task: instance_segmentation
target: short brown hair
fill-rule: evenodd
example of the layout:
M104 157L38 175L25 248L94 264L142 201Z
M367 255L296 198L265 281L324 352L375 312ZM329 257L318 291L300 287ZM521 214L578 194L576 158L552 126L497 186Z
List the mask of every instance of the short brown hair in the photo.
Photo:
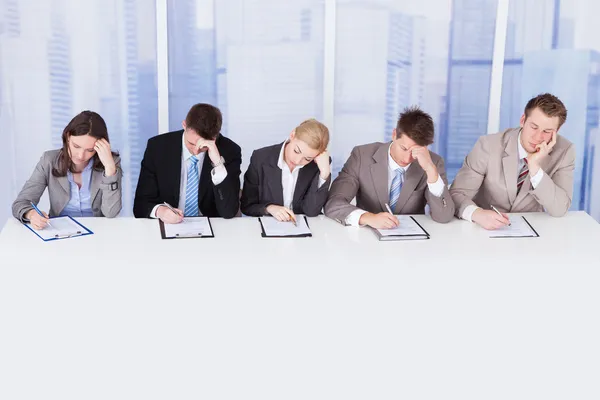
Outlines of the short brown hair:
M406 135L415 142L418 146L428 146L434 142L434 124L431 116L427 113L423 111L417 106L414 106L406 108L400 113L396 128L396 138L399 138L402 134Z
M549 117L559 117L559 128L563 125L567 118L567 110L565 106L559 98L549 93L544 93L530 99L525 107L524 113L527 118L532 110L539 108L543 113Z
M209 140L215 140L221 131L222 123L222 114L218 108L209 104L200 103L191 107L185 119L186 127L187 128L191 129L203 138Z
M320 152L320 153L327 149L329 141L329 132L327 127L323 124L315 119L307 119L295 128L295 137L303 141L311 148Z

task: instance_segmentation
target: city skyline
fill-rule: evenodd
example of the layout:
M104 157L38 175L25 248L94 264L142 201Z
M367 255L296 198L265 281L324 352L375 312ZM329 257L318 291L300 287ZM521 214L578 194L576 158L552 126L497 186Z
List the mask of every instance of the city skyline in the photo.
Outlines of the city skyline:
M146 141L158 133L155 2L151 0L44 0L2 0L0 14L0 130L11 151L0 163L8 172L2 179L0 222L9 216L12 201L44 151L61 146L62 129L75 114L84 109L97 110L107 122L113 147L120 152L124 170L122 215L129 215ZM430 149L444 157L450 182L478 137L487 133L487 125L497 0L372 0L336 1L336 27L333 125L330 148L335 177L356 144L390 140L398 114L405 106L418 105L433 116L437 137ZM222 132L243 148L242 178L253 149L284 141L294 127L308 117L323 120L325 0L300 0L292 5L273 0L167 0L169 130L178 130L190 106L203 101L219 106L224 116ZM592 0L530 0L509 2L500 114L500 130L517 126L527 100L540 92L552 91L564 100L570 115L561 132L577 146L573 209L584 209L600 221L600 164L596 148L599 142L598 82L598 53L600 49L600 28L589 11L600 10ZM93 11L95 18L80 18Z

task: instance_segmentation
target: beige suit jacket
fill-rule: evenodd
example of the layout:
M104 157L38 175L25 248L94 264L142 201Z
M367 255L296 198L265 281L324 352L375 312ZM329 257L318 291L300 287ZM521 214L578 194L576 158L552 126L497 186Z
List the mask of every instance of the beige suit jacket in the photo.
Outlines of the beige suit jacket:
M562 216L568 211L572 200L575 157L575 146L562 136L558 135L556 144L547 157L541 161L540 166L544 172L543 179L534 190L528 177L517 196L517 184L519 159L518 148L519 128L480 137L472 150L467 156L451 187L450 192L456 206L456 216L461 217L466 207L472 204L489 210L492 204L502 212L533 212L546 210L551 216Z
M389 202L388 179L388 150L391 143L374 143L355 147L340 173L333 183L324 210L327 216L345 225L348 215L352 212L359 209L374 213L387 212L385 204ZM434 196L428 189L426 174L417 161L413 162L407 170L398 202L394 211L395 214L424 214L426 204L429 204L433 221L445 223L453 219L454 211L454 205L448 190L443 158L431 151L431 157L444 183L444 191L441 197ZM349 204L356 196L356 206Z

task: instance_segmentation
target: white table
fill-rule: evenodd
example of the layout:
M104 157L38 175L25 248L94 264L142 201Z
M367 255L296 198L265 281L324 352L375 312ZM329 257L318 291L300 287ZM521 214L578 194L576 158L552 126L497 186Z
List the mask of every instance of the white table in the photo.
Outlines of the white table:
M8 221L0 235L0 399L406 399L600 399L600 225L585 213L575 212L559 219L542 214L526 214L541 238L491 239L479 227L459 219L442 226L423 216L415 217L431 235L430 241L380 242L367 228L344 227L324 217L309 219L314 237L294 239L261 238L256 218L211 219L216 238L161 240L157 221L126 219L80 219L95 235L45 243L15 220Z

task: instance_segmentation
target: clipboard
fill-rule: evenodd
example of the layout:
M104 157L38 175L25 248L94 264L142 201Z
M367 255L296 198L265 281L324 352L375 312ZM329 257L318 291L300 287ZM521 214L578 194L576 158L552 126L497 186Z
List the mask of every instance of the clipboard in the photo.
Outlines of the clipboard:
M46 242L77 237L91 235L95 233L70 216L59 216L55 217L51 217L50 220L59 220L57 219L68 218L82 229L69 234L55 235L55 237L45 238L40 235L40 231L34 229L28 224L22 224L25 226L43 241Z
M208 225L210 229L210 235L202 234L202 232L198 232L197 234L190 233L182 234L177 234L174 236L167 236L166 232L165 223L161 220L159 220L159 225L162 239L168 239L166 240L175 239L183 239L206 238L214 238L214 233L211 222L209 217L185 217L188 218L206 218Z
M381 241L386 241L409 240L426 240L430 239L430 235L422 226L413 216L407 216L411 220L420 228L423 233L406 234L386 235L382 235L377 229L373 229L380 242Z
M293 238L308 237L312 237L312 233L307 233L288 235L267 235L262 221L262 217L258 218L261 228L261 237L266 238ZM306 224L307 228L311 229L310 228L306 216L302 216Z
M492 239L521 238L538 238L540 237L538 233L524 216L520 216L527 225L533 234L534 235L503 235L497 234L499 235L494 235L494 232L498 232L496 231L491 231L488 237Z

